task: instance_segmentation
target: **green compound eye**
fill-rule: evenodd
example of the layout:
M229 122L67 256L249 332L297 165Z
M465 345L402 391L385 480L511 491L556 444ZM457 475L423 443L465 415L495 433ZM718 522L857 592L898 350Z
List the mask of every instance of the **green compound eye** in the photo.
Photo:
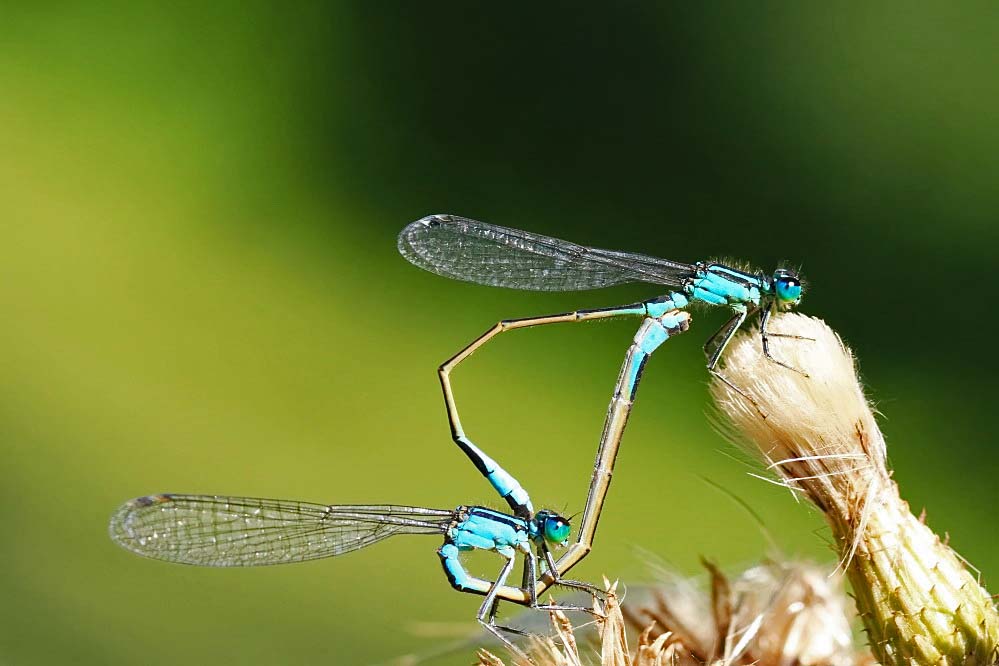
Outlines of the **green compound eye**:
M802 287L798 281L793 279L785 278L777 281L777 295L780 300L787 302L796 302L800 300L802 291Z
M547 541L557 544L565 542L569 537L571 528L568 521L560 517L551 517L545 520L544 531L544 536Z
M802 282L794 271L786 269L778 269L773 276L774 292L778 302L783 310L797 305L800 301L802 296Z

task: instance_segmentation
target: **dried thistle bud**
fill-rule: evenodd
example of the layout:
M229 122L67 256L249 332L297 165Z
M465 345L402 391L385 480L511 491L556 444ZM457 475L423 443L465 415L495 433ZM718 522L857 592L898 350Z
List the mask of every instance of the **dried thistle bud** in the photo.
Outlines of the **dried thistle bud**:
M803 372L792 371L763 357L758 329L739 334L728 350L723 374L753 400L717 380L711 385L715 400L751 451L760 457L782 485L808 498L823 511L830 525L875 656L885 665L985 665L999 662L999 615L993 602L953 551L909 511L887 469L885 442L857 378L852 355L835 333L820 320L790 313L777 319L771 332L807 337L812 340L770 338L774 354L783 362Z
M757 634L743 652L744 663L814 666L853 666L860 660L854 648L847 599L842 588L841 576L830 577L826 568L803 562L768 562L745 571L730 584L733 610L729 633L734 628L751 626L755 618L760 618Z
M512 666L580 666L587 663L605 666L871 666L870 655L857 652L853 647L847 601L839 577L829 578L826 569L807 562L765 562L729 579L716 567L705 562L711 577L710 592L704 586L666 570L661 573L670 581L654 588L652 602L621 610L613 585L604 585L609 592L603 613L606 618L586 625L597 628L596 637L590 628L590 640L575 636L567 618L557 611L550 614L553 631L551 637L532 637L530 662L522 656L514 656ZM503 666L503 662L488 652L480 651L478 666ZM635 651L629 651L625 621L639 632ZM580 649L577 642L591 644L593 649Z
M643 633L647 641L665 636L691 657L685 663L730 666L855 666L870 664L869 656L855 650L850 624L853 614L843 589L841 576L829 577L827 568L800 561L768 561L745 570L733 578L726 576L717 566L705 561L710 577L710 594L669 571L662 572L671 582L656 590L654 603L625 609L625 616L633 627L641 630L650 620L655 624Z

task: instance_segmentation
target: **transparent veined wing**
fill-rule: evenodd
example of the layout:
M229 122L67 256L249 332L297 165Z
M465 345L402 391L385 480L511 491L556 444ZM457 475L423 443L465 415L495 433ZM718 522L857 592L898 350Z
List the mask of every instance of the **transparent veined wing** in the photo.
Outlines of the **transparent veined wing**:
M124 548L143 556L179 563L216 567L269 565L330 557L360 549L396 534L443 534L455 515L455 511L391 505L325 505L286 500L174 494L163 494L137 498L122 505L112 516L109 530L112 539Z
M419 267L442 276L486 285L537 291L573 291L593 289L632 282L640 282L680 287L684 280L695 272L695 266L644 255L591 248L555 238L485 223L452 215L432 215L412 223L403 229L398 238L398 249L407 260Z

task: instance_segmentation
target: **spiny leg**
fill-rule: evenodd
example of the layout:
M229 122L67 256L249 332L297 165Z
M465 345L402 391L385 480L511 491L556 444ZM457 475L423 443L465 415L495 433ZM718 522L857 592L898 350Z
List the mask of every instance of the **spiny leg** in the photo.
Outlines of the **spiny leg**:
M483 602L480 606L476 618L481 625L507 647L511 652L520 657L534 663L527 655L503 634L504 631L520 635L526 635L522 631L498 625L494 622L498 607L498 601L497 594L514 567L515 561L512 553L508 555L504 554L507 560L496 579L487 593Z
M713 365L721 355L736 331L740 328L749 314L748 309L744 306L736 306L734 315L729 319L705 341L702 348L709 360L709 364L712 368Z
M591 607L557 604L539 604L538 599L536 568L536 560L533 553L525 554L525 566L531 573L531 582L528 586L530 597L530 607L538 610L549 611L576 611L585 612L600 618L605 617ZM578 581L567 581L557 576L557 568L554 560L546 544L542 543L538 549L544 553L550 572L556 572L556 579L554 584L581 589L601 598L603 594L602 590L590 584Z
M745 321L748 316L748 311L745 306L738 305L734 308L736 312L719 330L708 339L704 346L704 351L708 358L707 370L730 385L716 370L718 364L722 355L735 334ZM741 394L746 395L741 389L737 389Z
M504 632L526 637L532 633L508 626L496 624L495 620L501 598L502 587L501 583L512 567L512 559L510 559L490 591L494 596L485 621L481 617L482 610L489 601L488 597L479 608L479 622L505 645L510 651L534 664L533 660L499 632ZM538 603L535 583L536 577L536 561L533 553L527 551L524 558L524 589L528 594L528 600L527 604L531 609L546 611L583 611L600 616L593 609L574 606L556 605L542 605Z
M542 545L542 554L547 564L549 571L553 573L554 577L553 585L573 588L588 592L593 595L602 598L606 591L599 587L588 582L563 578L559 572L557 564L552 553L546 545Z
M735 334L745 321L749 313L746 306L734 306L736 312L726 323L707 340L703 348L708 358L707 369L709 373L752 404L762 418L766 419L768 415L764 412L757 401L743 389L731 381L716 369L724 351Z
M805 377L810 377L806 372L776 359L770 352L769 347L769 337L779 337L803 340L809 340L814 341L814 339L809 337L790 334L775 333L771 333L767 330L769 321L772 314L772 308L766 308L761 316L760 332L761 336L763 354L769 360L780 366L799 373Z

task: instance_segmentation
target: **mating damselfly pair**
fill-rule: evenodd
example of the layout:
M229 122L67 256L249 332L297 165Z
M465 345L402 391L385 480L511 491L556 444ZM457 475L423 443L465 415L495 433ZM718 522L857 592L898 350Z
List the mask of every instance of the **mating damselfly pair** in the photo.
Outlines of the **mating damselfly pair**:
M152 558L205 566L256 566L331 557L363 548L396 534L432 534L444 537L438 552L448 580L455 589L486 596L477 613L478 620L512 649L517 649L501 631L518 631L495 624L500 599L539 608L589 609L539 604L539 595L554 584L599 592L591 585L562 577L590 552L620 444L647 360L664 341L690 327L689 305L700 304L730 308L732 316L705 344L708 371L730 385L717 367L727 345L749 316L759 312L762 352L774 362L794 370L770 354L770 338L785 337L767 330L773 314L791 309L801 300L802 286L796 272L782 267L770 275L710 262L686 264L644 255L590 248L562 240L449 215L433 215L408 225L398 237L399 252L413 264L443 276L492 286L545 291L579 291L638 281L676 289L643 302L552 315L500 321L438 368L453 440L508 504L512 514L475 506L439 509L392 505L322 505L295 501L196 495L164 494L138 498L123 505L111 519L111 537L127 549ZM576 541L569 546L569 521L550 510L534 511L528 493L514 478L467 437L459 418L450 379L453 369L496 335L511 330L556 323L589 321L620 317L637 317L643 320L626 354L607 413ZM506 560L493 580L471 577L460 561L460 553L472 550L494 551ZM518 552L524 556L523 584L519 587L506 585ZM568 545L564 554L555 561L552 550Z

